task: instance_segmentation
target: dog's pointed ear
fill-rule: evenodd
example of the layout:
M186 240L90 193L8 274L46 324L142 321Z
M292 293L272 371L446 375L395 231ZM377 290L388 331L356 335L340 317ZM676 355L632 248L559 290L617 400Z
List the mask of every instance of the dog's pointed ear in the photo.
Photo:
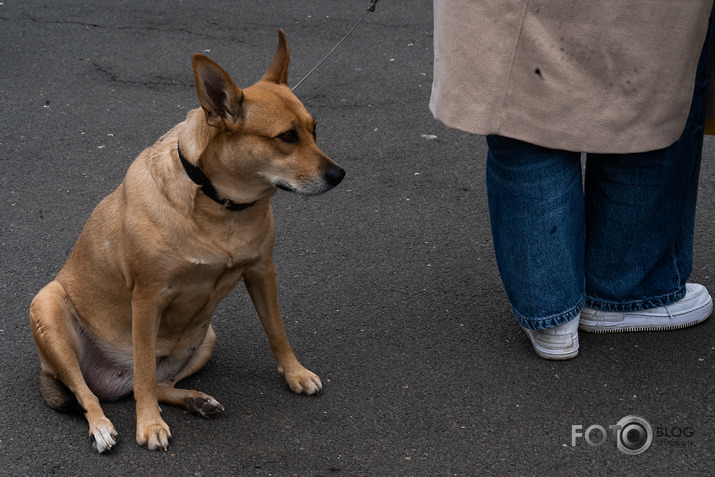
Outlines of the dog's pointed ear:
M289 49L284 31L281 29L279 32L279 43L273 60L268 70L261 80L279 84L287 84L288 67L290 55Z
M229 75L217 64L204 55L196 54L192 56L192 62L198 98L202 107L206 111L208 124L215 127L231 127L239 123L243 116L242 109L243 92L235 84Z

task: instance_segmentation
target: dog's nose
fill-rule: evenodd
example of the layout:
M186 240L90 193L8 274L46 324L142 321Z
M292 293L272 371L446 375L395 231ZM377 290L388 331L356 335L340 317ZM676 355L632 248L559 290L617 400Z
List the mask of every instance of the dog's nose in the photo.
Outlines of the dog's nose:
M325 178L326 182L331 186L329 187L334 187L341 182L345 175L345 170L338 166L332 166L325 172Z

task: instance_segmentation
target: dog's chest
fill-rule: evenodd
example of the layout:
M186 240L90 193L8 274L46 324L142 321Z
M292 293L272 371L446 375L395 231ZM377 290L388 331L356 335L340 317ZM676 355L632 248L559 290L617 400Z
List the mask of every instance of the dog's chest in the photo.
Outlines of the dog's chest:
M233 221L217 224L199 223L184 236L176 236L172 246L174 252L168 261L171 265L167 271L163 299L169 306L165 313L165 317L177 322L196 323L208 320L220 301L230 293L242 278L245 271L271 258L274 235L271 220L261 220L254 222L243 222Z
M198 253L187 258L190 269L188 273L194 275L201 273L206 273L220 276L236 268L236 262L241 263L245 262L247 258L240 256L236 257L232 254L205 254Z
M222 227L206 228L202 227L192 231L192 239L178 245L182 250L183 265L187 265L189 274L201 273L206 274L222 275L235 269L253 264L260 260L262 254L266 253L264 246L269 229L263 226L257 227L234 227L229 223Z
M180 329L183 334L196 332L200 334L188 340L192 342L196 339L200 339L203 335L199 327L208 322L219 303L233 290L243 276L244 267L229 267L224 264L198 264L190 263L185 266L180 273L176 274L171 282L167 284L161 294L166 306L163 312L162 327L165 331L170 330L169 335L173 336L175 331Z
M231 281L238 282L243 269L256 263L260 260L259 254L253 250L239 249L233 251L223 250L217 250L205 251L195 250L185 256L183 265L179 273L183 276L183 280L196 284L200 282L214 282Z
M167 291L175 296L180 295L186 297L196 297L210 301L222 299L233 289L242 278L245 268L255 261L255 257L236 256L232 255L210 256L203 254L197 254L188 257L183 265L175 274Z

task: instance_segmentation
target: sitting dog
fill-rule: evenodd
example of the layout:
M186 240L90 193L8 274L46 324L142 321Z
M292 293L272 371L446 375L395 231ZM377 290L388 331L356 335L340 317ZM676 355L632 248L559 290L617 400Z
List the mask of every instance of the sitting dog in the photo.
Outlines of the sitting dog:
M88 420L90 440L99 453L109 450L116 443L117 433L100 406L100 400L116 399L133 391L136 404L136 442L152 450L166 450L172 434L162 418L158 402L184 407L193 413L210 418L224 410L216 399L199 391L174 388L175 383L199 371L211 357L216 337L210 321L219 302L243 279L265 331L280 372L293 392L311 395L323 391L319 377L302 366L296 358L285 335L278 302L277 277L272 258L275 237L274 218L270 201L278 189L309 195L323 193L340 183L346 173L316 146L316 122L287 86L289 51L285 35L281 29L277 51L268 71L257 84L241 90L224 70L204 55L193 55L192 64L200 107L189 112L187 117L136 158L119 187L102 200L90 216L69 257L57 277L37 294L30 307L30 322L41 363L40 388L48 405L59 410L82 410Z

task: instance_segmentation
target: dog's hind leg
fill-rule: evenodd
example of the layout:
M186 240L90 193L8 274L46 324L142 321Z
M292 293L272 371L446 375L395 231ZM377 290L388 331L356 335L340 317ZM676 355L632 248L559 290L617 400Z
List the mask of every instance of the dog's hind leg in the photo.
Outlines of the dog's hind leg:
M40 382L43 395L50 406L56 409L64 409L72 405L69 392L74 395L78 404L82 409L89 424L89 436L95 449L100 453L110 449L116 442L116 432L112 424L105 416L97 398L92 392L85 381L80 368L80 362L82 350L81 339L76 330L71 306L62 285L58 281L53 281L40 291L33 300L30 309L30 321L33 335L38 351L42 368Z
M79 404L76 397L63 383L48 372L41 370L40 377L40 389L43 397L48 405L52 408L61 412L77 414L84 413L84 409Z
M205 339L201 345L195 350L190 360L171 382L158 384L156 394L159 402L186 408L190 412L207 418L215 417L223 412L224 408L219 402L212 397L199 391L178 389L173 386L181 380L194 374L204 367L212 354L216 338L213 328L209 323Z

